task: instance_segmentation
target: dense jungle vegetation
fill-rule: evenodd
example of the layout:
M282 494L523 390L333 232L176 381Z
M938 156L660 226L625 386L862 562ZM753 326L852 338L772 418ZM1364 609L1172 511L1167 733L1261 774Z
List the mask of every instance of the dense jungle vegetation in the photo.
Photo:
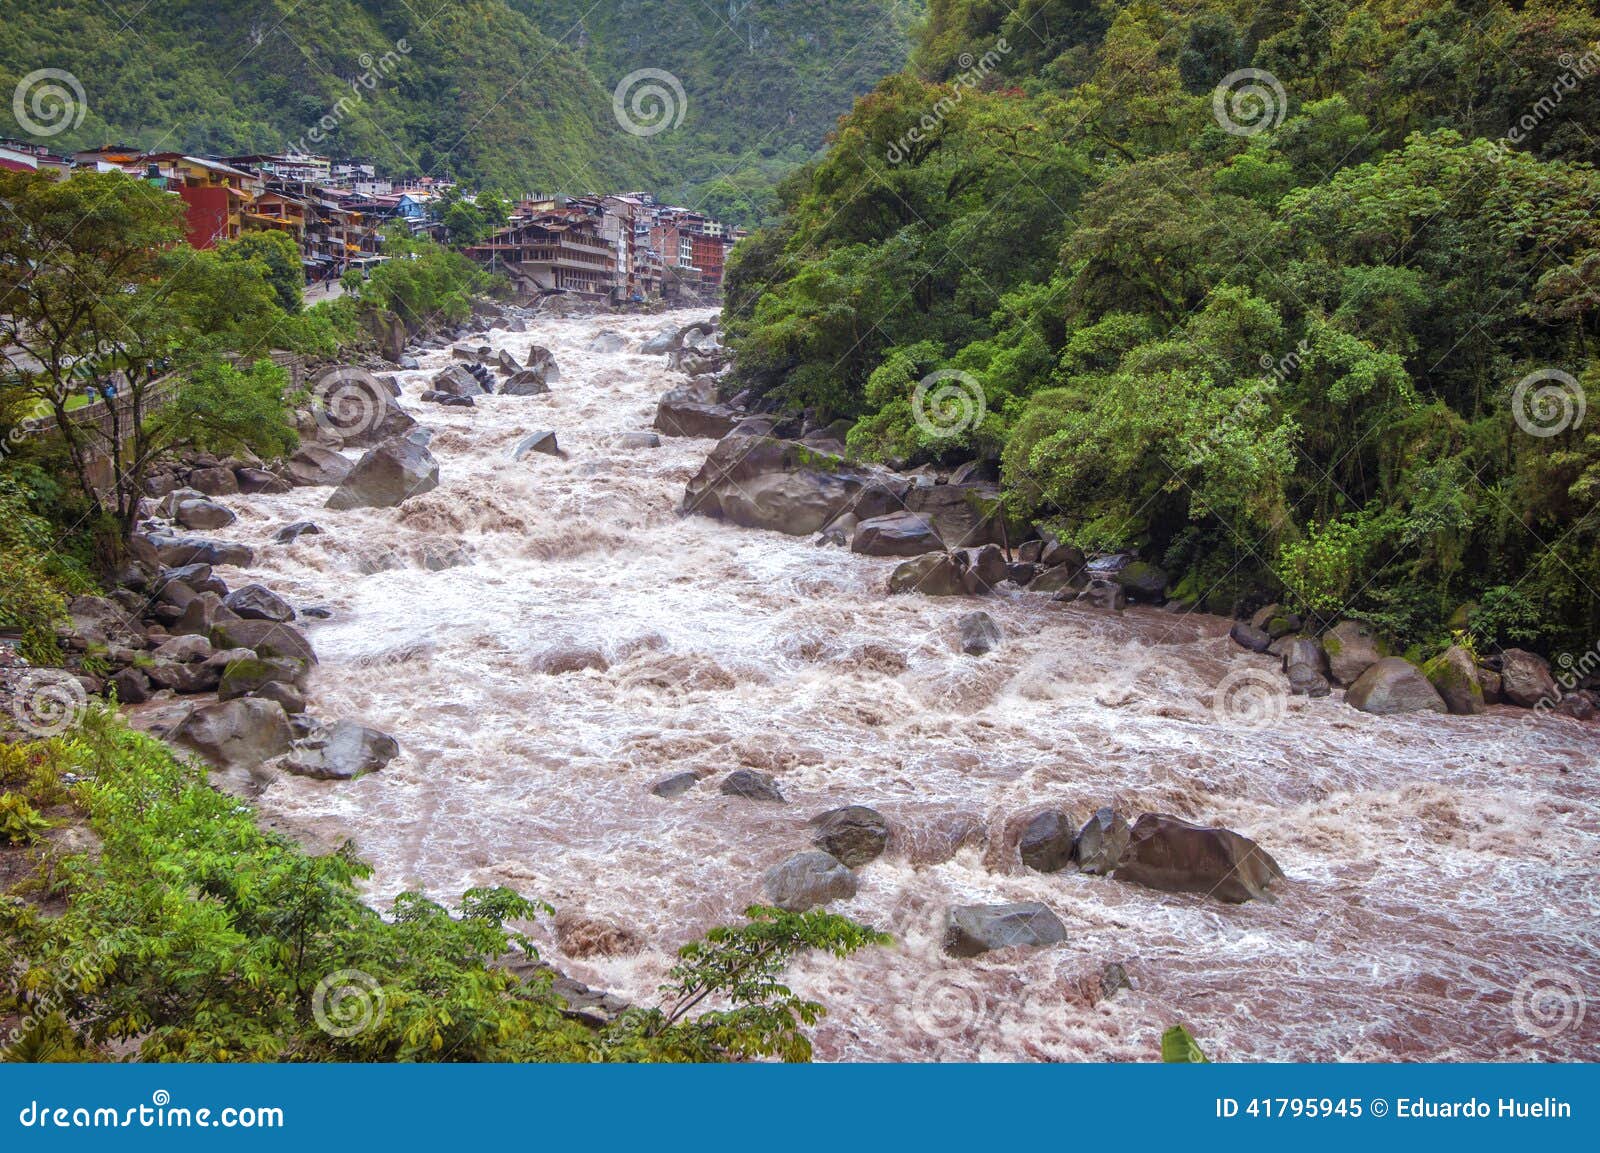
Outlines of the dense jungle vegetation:
M730 326L746 382L767 395L855 418L851 444L865 454L906 462L997 459L1012 506L1089 548L1135 550L1172 571L1181 595L1223 612L1282 593L1315 614L1363 616L1410 644L1432 645L1463 629L1474 643L1588 648L1600 627L1600 440L1582 408L1600 386L1600 228L1599 224L1600 20L1585 3L1488 0L1118 0L934 0L908 70L884 81L842 121L826 156L782 186L783 220L736 250L730 273ZM973 415L954 435L913 419L918 382L937 369L969 374Z

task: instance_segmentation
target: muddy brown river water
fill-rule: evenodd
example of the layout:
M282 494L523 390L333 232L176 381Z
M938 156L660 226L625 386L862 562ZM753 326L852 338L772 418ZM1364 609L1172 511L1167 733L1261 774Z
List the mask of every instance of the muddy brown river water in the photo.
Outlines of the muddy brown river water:
M432 433L442 484L392 510L325 511L326 488L226 499L240 519L221 535L257 546L255 568L222 571L230 585L258 579L300 605L329 605L332 619L306 622L321 661L308 695L318 716L355 718L394 734L403 752L384 770L349 784L281 777L258 800L269 819L323 841L350 835L376 868L370 896L380 907L407 886L447 901L471 885L499 884L629 926L649 943L636 957L565 958L547 925L534 930L549 958L580 979L636 999L650 998L678 946L761 898L761 870L808 845L808 818L838 804L872 804L896 827L888 854L860 870L860 894L835 910L894 931L898 944L843 960L806 958L791 970L793 987L830 1007L814 1038L824 1060L1152 1060L1164 1027L1181 1021L1217 1059L1597 1059L1600 969L1600 727L1499 707L1482 717L1373 718L1332 698L1293 701L1255 728L1216 703L1216 686L1236 669L1273 667L1229 642L1224 619L1135 608L1118 617L1021 591L985 598L1007 639L983 659L960 654L955 622L972 601L883 593L891 562L677 513L679 501L712 442L667 438L659 449L618 448L617 434L649 428L658 395L681 380L660 356L586 351L602 327L639 341L701 312L542 321L526 336L494 331L490 343L523 358L533 342L553 349L563 374L549 397L480 397L476 409L439 408L416 399L448 353L425 354L422 371L402 374L404 404ZM1083 818L1103 804L1226 825L1260 841L1288 874L1277 903L1232 906L1081 875L1014 872L985 847L1010 816L1048 803ZM1043 900L1063 918L1070 938L1055 948L954 961L940 953L942 918L950 903ZM719 796L714 782L739 766L774 773L789 801L777 807ZM510 459L522 436L553 428L571 458ZM651 782L681 768L715 775L675 801L649 795ZM597 646L610 667L548 675L552 652ZM265 544L279 526L307 518L326 530L285 545ZM1100 975L1109 962L1123 964L1134 987L1103 998ZM433 572L421 560L461 545L471 562Z

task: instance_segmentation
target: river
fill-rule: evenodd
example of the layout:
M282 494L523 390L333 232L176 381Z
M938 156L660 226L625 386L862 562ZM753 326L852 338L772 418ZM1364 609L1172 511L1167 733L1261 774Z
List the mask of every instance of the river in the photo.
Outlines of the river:
M659 449L618 447L617 434L649 428L658 395L680 380L661 356L587 351L596 332L611 327L632 342L707 312L539 321L527 335L492 332L495 349L552 348L563 374L549 397L480 397L476 409L441 408L416 399L449 353L423 354L422 371L401 374L405 406L432 432L441 485L393 510L324 511L327 489L228 499L240 520L219 535L258 546L254 568L222 572L230 585L258 579L299 605L328 605L332 619L305 622L321 659L308 693L314 714L358 719L395 735L402 754L382 771L349 784L281 777L258 798L267 819L323 843L349 835L376 869L369 895L380 907L406 886L447 901L472 885L500 884L632 928L649 946L631 958L565 958L547 924L532 931L548 958L582 981L649 1000L679 945L761 898L761 870L808 845L808 818L838 804L872 804L895 826L888 854L860 870L860 894L835 910L894 931L898 944L846 959L804 958L791 969L792 986L830 1008L814 1037L823 1060L1153 1060L1163 1027L1183 1022L1214 1059L1593 1059L1600 1055L1600 1011L1573 989L1600 990L1600 824L1595 727L1500 707L1481 717L1373 718L1330 699L1295 701L1263 727L1213 705L1213 690L1232 669L1273 665L1232 645L1224 619L1133 608L1118 617L1019 591L984 600L1007 639L983 659L960 654L954 622L974 601L884 594L891 562L678 513L682 492L713 442L668 438ZM1050 803L1082 819L1103 804L1221 824L1259 840L1288 874L1277 903L1234 906L1082 875L1011 872L984 848L1009 816ZM1043 900L1063 918L1070 939L1049 950L956 961L940 953L941 919L950 903ZM789 801L781 807L719 796L715 781L739 766L774 773ZM685 767L715 774L676 801L649 795L652 781ZM570 458L510 459L520 438L553 428ZM552 654L598 648L609 666L550 675ZM265 544L277 527L307 518L326 530L285 545ZM1111 961L1123 964L1134 987L1103 997L1100 974ZM471 559L434 572L422 560L461 546Z

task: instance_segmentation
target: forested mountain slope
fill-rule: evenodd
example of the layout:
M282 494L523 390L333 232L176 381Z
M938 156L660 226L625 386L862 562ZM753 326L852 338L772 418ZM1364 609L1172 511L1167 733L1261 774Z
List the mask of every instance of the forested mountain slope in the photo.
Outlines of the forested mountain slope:
M1596 221L1600 143L1600 22L1584 3L1487 0L1115 0L934 0L910 69L886 81L845 120L828 155L787 188L785 220L738 250L729 288L743 374L759 390L858 418L851 440L859 451L907 461L999 456L1012 503L1088 547L1136 549L1172 570L1184 595L1223 610L1281 594L1322 615L1359 614L1423 648L1465 627L1474 643L1589 648L1600 628L1600 440L1583 411L1600 386L1600 225ZM929 419L919 383L939 369L966 374L943 419Z
M767 0L711 5L653 0L602 0L597 4L528 0L173 0L143 7L132 0L61 0L47 5L6 0L0 4L0 92L13 93L22 79L40 69L65 69L81 84L86 110L80 124L46 141L56 147L86 147L114 141L203 152L278 151L292 147L375 160L388 171L454 173L509 193L536 188L586 191L647 184L675 194L699 196L702 185L729 173L715 203L748 217L776 175L811 157L854 96L903 64L907 49L905 23L922 5L869 0L813 5ZM613 112L613 93L625 76L644 67L672 72L685 95L671 130L646 137L625 130ZM9 121L0 134L27 135Z

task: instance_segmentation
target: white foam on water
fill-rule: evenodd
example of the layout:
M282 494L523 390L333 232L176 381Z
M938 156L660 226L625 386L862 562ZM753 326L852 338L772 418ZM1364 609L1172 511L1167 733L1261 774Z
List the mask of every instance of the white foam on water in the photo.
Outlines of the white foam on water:
M649 428L658 395L683 379L660 356L586 351L602 327L639 340L696 313L539 321L528 335L492 332L488 343L522 358L535 342L553 349L563 374L548 397L481 396L474 410L439 408L416 399L449 353L425 354L420 371L401 374L405 405L432 433L441 486L395 509L323 510L327 488L227 500L242 515L223 535L257 546L256 565L225 578L262 581L298 603L330 605L332 620L305 622L321 660L308 692L314 714L359 719L396 735L403 753L383 771L349 784L283 777L259 798L265 816L324 841L349 835L376 868L370 896L380 906L409 885L446 900L473 884L499 884L632 927L650 946L632 958L566 959L547 925L534 930L548 956L579 979L646 1001L681 944L760 899L761 870L808 844L808 817L843 803L873 804L897 827L889 854L860 870L861 892L836 910L894 931L898 944L843 960L805 957L792 970L794 988L829 1005L815 1042L822 1059L1151 1060L1164 1027L1182 1021L1213 1056L1230 1060L1592 1058L1600 1054L1600 1005L1552 1037L1519 1028L1516 989L1532 973L1555 968L1600 995L1596 728L1501 708L1482 718L1365 716L1332 698L1294 702L1279 723L1252 731L1215 716L1210 693L1229 669L1273 663L1235 649L1221 620L1134 609L1116 618L1023 592L984 600L1007 640L982 660L958 652L955 621L973 601L884 594L890 562L677 513L711 441L667 438L658 450L616 448L617 434ZM1278 903L1232 906L1069 873L1044 876L1000 867L982 843L1011 816L1050 803L1083 819L1102 804L1223 824L1259 840L1289 874ZM940 953L941 918L951 902L1046 901L1068 926L1065 945L956 961ZM774 807L718 796L715 781L740 766L774 773L790 803ZM509 459L521 436L553 428L570 458ZM652 780L688 767L711 777L672 802L647 794ZM598 648L610 668L546 675L553 653ZM424 549L468 547L471 564L429 572ZM1136 987L1104 999L1099 976L1109 961L1123 964ZM268 545L277 527L308 518L326 532Z

